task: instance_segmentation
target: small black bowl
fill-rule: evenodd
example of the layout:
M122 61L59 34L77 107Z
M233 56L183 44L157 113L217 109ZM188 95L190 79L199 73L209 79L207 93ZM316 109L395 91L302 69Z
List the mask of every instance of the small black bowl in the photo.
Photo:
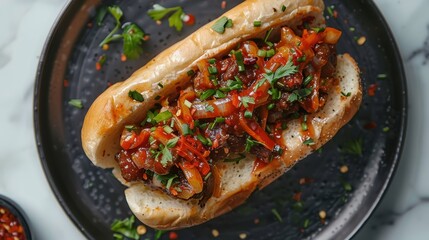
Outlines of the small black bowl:
M26 240L30 240L33 239L31 232L30 227L28 223L27 217L24 212L19 205L7 197L0 194L0 206L5 208L11 212L18 220L19 222L22 226L24 230L25 238Z

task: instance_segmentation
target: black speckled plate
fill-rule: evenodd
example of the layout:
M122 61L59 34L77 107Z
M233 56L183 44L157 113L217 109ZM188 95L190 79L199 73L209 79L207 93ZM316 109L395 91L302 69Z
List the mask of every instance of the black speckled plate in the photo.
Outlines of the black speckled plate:
M364 223L380 200L393 174L401 152L406 126L406 84L401 59L389 28L372 1L368 0L351 1L329 0L326 6L333 7L338 16L334 18L327 10L328 24L341 29L344 33L338 48L339 52L348 52L357 59L362 71L364 94L362 107L353 120L348 124L322 149L301 162L277 181L265 189L254 194L245 204L234 211L199 226L178 231L179 239L212 239L212 229L218 229L221 239L239 239L239 234L246 234L248 239L343 239L350 238ZM94 167L85 156L81 147L80 131L86 111L96 97L112 83L124 80L134 71L164 49L222 13L221 1L156 1L162 5L169 6L180 4L186 12L194 14L197 20L195 26L185 26L182 32L178 33L165 22L158 26L145 14L154 2L145 0L123 1L90 1L71 1L60 16L48 39L41 57L35 90L34 109L35 132L42 165L55 195L66 212L80 230L90 239L112 239L110 226L114 219L129 217L131 213L124 198L123 192L124 188L112 175L110 171ZM113 27L114 21L109 15L100 27L93 23L98 7L116 3L124 10L125 21L133 21L144 27L145 31L151 35L151 40L144 43L145 52L139 60L120 62L120 43L112 44L107 52L97 46ZM101 54L107 54L107 60L101 71L95 71L96 61ZM362 148L362 154L351 153L346 150L357 141ZM67 103L71 99L82 99L84 109L74 108ZM227 9L241 1L227 0ZM322 221L319 216L321 210L326 211L326 219ZM366 36L366 42L360 46L356 40ZM144 237L152 238L155 232L151 229ZM344 165L349 169L345 174L340 171ZM368 95L368 90L375 90L375 96Z

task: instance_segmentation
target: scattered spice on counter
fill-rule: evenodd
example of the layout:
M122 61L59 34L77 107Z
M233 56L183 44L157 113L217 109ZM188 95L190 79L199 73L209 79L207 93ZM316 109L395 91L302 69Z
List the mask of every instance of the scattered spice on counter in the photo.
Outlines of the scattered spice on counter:
M63 82L63 86L65 87L69 87L69 81L66 79L64 79Z
M260 219L259 218L255 218L254 220L254 224L259 224L260 223Z
M221 4L221 8L224 9L226 8L227 2L226 1L222 1Z

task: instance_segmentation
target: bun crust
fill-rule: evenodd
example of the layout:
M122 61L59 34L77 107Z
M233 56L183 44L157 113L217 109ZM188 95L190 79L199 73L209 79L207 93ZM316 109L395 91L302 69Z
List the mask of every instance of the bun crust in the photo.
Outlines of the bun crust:
M233 20L234 27L226 30L224 34L215 33L211 28L216 20L204 26L183 40L167 49L137 71L126 81L113 85L97 98L90 108L85 118L82 130L82 141L84 150L90 160L99 167L112 168L116 177L130 187L124 192L130 208L141 222L158 229L178 229L202 223L231 210L245 201L253 191L264 187L279 177L296 163L331 139L341 127L349 121L357 111L361 101L362 93L358 65L348 54L338 56L336 76L339 80L339 84L330 90L326 104L319 112L308 115L314 130L313 140L315 144L311 146L303 145L304 139L301 135L301 126L299 120L292 120L288 125L288 129L283 132L283 140L286 148L280 160L274 160L264 168L254 171L254 157L250 155L237 163L219 161L216 166L221 176L221 194L219 198L213 196L208 199L204 206L200 206L197 199L183 200L167 195L163 191L151 188L139 182L126 183L120 175L118 165L114 159L115 153L120 152L119 137L125 125L141 121L149 109L156 103L155 96L173 95L177 88L189 84L188 70L197 69L196 64L199 60L222 55L228 52L240 42L252 38L263 36L268 29L286 26L294 29L301 24L304 18L314 17L313 26L324 26L323 11L324 5L322 0L248 0L222 15ZM145 100L143 104L129 99L128 94L129 90L136 90L144 96ZM257 28L253 26L253 20L261 20L262 26ZM340 92L351 92L349 97L342 96ZM159 82L165 87L161 89L156 87ZM287 7L285 11L280 11L283 5Z

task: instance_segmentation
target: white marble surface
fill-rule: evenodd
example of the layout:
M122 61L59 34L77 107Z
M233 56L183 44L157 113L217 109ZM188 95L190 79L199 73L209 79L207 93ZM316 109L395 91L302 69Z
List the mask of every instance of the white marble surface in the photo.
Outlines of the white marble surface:
M3 86L0 90L0 107L2 111L0 119L0 131L3 135L0 139L0 193L13 199L20 204L29 217L37 239L84 239L84 237L66 215L55 198L44 175L38 156L34 140L32 112L34 79L38 62L42 47L50 29L66 0L0 0L0 20L2 31L0 35L0 80ZM429 5L429 0L374 0L390 25L398 44L403 58L408 80L409 106L408 128L404 151L398 170L392 184L382 202L369 221L354 239L429 239L429 173L429 161L425 160L429 153L429 129L425 126L429 119L429 95L425 93L429 88Z

